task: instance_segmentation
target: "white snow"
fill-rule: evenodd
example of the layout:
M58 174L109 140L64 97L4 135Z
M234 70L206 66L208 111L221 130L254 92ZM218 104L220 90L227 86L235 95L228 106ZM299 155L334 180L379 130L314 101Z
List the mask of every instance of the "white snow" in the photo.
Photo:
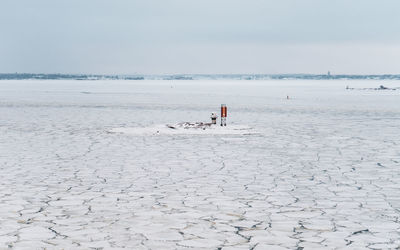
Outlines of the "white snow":
M140 249L266 249L329 248L389 249L400 245L400 145L400 90L373 90L381 85L394 88L400 86L398 81L169 81L0 81L0 248L34 249L111 249L115 248ZM222 102L228 105L227 125L202 128L166 127L188 121L210 122L210 113L218 111Z
M108 131L111 133L120 133L124 134L140 136L159 135L247 135L256 134L257 132L249 126L241 125L230 125L226 127L222 127L218 125L212 125L211 127L197 128L186 128L182 127L172 128L165 125L155 125L148 127L124 127L114 128Z

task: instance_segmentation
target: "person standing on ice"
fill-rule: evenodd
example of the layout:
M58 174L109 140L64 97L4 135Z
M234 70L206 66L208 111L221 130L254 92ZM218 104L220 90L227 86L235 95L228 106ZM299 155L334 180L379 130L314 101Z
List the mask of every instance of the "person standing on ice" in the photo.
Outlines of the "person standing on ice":
M216 113L212 113L211 116L211 118L212 124L216 124L216 120L218 116L217 117Z

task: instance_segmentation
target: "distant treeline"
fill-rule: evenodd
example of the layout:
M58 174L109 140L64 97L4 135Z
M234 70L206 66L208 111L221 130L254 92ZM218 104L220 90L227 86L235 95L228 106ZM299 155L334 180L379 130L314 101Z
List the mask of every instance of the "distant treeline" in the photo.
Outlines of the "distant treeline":
M359 79L392 80L400 80L400 75L388 75L390 74L382 75L335 75L297 74L220 74L189 74L167 75L97 75L75 74L43 74L21 73L0 73L0 80L25 80L29 79L52 80L217 80L221 79L232 80L283 80L287 79L322 80L328 80L351 79L355 80Z
M43 74L21 73L9 73L3 74L5 73L0 73L0 80L24 80L31 79L54 80L99 80L104 79L117 80L121 79L122 80L144 80L144 77L136 76L129 76L107 75L102 75L68 74Z

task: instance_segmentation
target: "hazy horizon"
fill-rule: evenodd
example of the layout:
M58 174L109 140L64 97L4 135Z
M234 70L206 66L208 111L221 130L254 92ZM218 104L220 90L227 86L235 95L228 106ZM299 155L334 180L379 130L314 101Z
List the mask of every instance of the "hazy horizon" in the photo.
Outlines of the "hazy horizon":
M84 75L91 76L89 75L106 76L181 76L186 76L184 75L193 76L213 76L224 75L229 76L229 75L233 76L237 75L250 76L257 76L255 75L264 76L282 76L289 75L296 76L294 75L315 76L327 75L334 76L386 76L384 75L393 76L399 76L400 73L391 73L387 74L383 73L379 74L341 74L328 71L329 72L313 73L277 73L273 74L265 73L156 73L152 74L130 73L115 74L93 73L73 73L75 72L68 73L52 72L46 73L40 72L36 73L30 72L0 72L0 75L19 75L17 74L24 75L24 74L31 75Z

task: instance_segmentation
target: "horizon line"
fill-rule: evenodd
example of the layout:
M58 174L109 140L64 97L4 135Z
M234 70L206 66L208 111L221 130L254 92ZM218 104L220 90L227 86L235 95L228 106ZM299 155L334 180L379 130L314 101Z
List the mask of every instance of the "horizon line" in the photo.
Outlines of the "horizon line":
M364 74L346 73L334 74L329 72L324 74L322 73L151 73L153 74L138 73L126 74L128 73L118 74L114 74L92 73L42 73L20 72L15 72L11 73L0 73L0 75L58 75L63 76L61 75L92 76L177 76L181 75L192 76L286 76L284 75L291 76L300 75L307 76L399 76L400 73L394 73L376 74L372 73Z

